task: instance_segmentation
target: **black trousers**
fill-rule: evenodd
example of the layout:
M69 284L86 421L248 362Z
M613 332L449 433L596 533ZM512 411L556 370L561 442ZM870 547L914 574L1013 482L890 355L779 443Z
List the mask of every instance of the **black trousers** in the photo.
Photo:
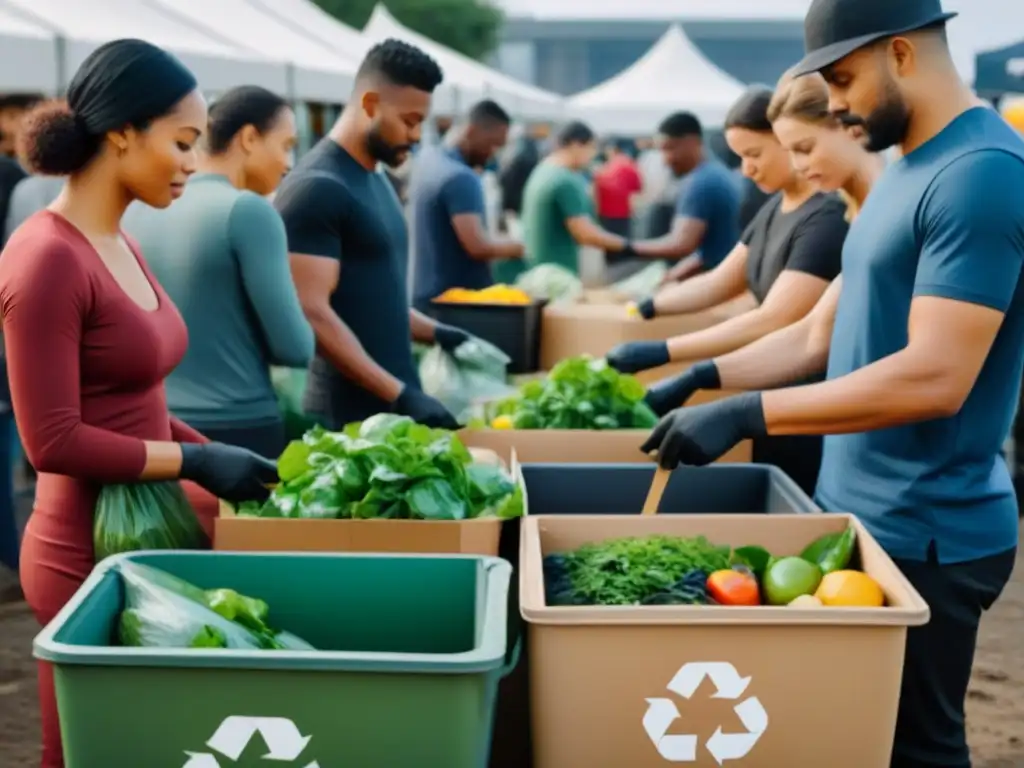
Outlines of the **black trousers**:
M287 443L285 427L282 418L251 424L224 424L210 425L189 422L192 427L211 440L248 449L271 460L277 460Z
M908 629L902 685L891 768L970 768L971 764L966 738L964 705L972 670L978 629L983 612L991 607L1009 580L1017 549L977 560L949 565L939 565L933 545L927 562L896 560L897 565L929 605L932 617L927 625Z

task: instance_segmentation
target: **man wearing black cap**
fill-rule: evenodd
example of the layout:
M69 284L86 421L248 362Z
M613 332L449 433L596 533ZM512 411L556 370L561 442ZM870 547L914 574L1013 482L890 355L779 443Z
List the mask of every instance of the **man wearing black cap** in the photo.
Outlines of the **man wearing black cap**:
M841 295L831 329L826 383L748 393L668 414L653 432L643 450L657 449L663 466L712 462L742 439L764 435L827 434L816 498L824 509L856 513L931 606L930 623L909 630L892 766L970 766L964 723L964 705L981 614L994 602L1010 577L1018 534L1017 507L1010 475L999 451L1012 421L1024 359L1024 142L994 111L981 106L957 74L947 46L943 24L955 14L943 13L938 0L814 0L805 19L806 57L797 70L802 74L820 71L829 83L833 112L863 119L873 151L896 146L901 155L878 181L849 232L844 245ZM797 344L773 366L797 375L806 374L803 346Z

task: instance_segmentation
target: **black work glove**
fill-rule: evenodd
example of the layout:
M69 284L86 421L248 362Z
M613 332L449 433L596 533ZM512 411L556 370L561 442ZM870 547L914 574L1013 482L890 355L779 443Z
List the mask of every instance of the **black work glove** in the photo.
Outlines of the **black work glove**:
M439 346L446 352L453 354L458 347L472 338L471 334L457 327L441 324L437 324L435 328L435 343Z
M230 502L263 501L269 496L270 490L267 486L279 482L276 464L269 460L247 449L216 442L204 443L181 443L182 461L180 475L181 479L192 481L219 498Z
M707 404L673 410L663 417L641 448L647 455L653 450L658 450L658 463L662 468L671 470L682 464L702 466L714 462L744 439L762 437L767 434L761 392L749 392Z
M398 413L408 416L418 423L429 427L456 430L460 428L459 423L451 413L437 400L416 387L405 386L394 404L394 410Z
M703 389L720 389L721 385L718 370L713 361L705 361L696 364L680 375L660 380L649 387L645 396L645 401L658 416L663 416L671 410L684 405L689 398L696 392Z
M649 297L637 303L637 310L643 319L649 320L655 317L656 313L653 297Z
M622 373L634 373L647 370L661 366L670 362L670 357L667 342L663 341L640 341L618 345L609 352L606 358L609 366Z

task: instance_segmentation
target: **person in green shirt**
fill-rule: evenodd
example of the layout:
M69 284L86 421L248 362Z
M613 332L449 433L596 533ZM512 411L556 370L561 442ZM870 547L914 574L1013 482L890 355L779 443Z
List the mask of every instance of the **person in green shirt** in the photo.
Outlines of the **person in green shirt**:
M177 306L189 330L189 348L182 362L165 380L170 411L210 439L247 448L266 457L276 458L285 447L285 428L270 377L270 365L305 369L314 354L314 334L302 310L289 266L287 239L283 221L266 197L275 190L290 167L296 139L295 117L284 99L262 88L245 85L227 92L209 109L209 124L198 172L189 180L180 199L167 209L155 209L135 202L125 216L125 230L139 242L156 277Z
M556 149L533 170L524 189L521 215L526 251L526 265L502 263L495 266L495 277L498 282L513 282L517 274L510 274L512 268L517 266L519 271L542 264L556 264L579 275L578 251L580 246L590 246L604 251L629 253L629 244L627 239L604 230L595 220L593 207L582 171L590 165L597 152L596 135L585 123L574 121L563 126L554 136Z

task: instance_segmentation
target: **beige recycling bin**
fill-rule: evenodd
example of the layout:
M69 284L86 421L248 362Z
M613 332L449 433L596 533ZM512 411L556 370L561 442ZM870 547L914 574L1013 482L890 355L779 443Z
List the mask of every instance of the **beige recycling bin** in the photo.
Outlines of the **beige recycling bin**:
M851 515L560 516L524 518L522 531L520 584L522 614L528 624L534 768L664 768L671 765L753 768L886 768L892 747L907 627L927 623L929 609L877 543ZM606 607L547 607L545 601L542 568L543 554L568 551L588 542L658 534L688 537L703 535L717 545L760 545L776 556L794 555L823 534L842 531L850 523L857 528L859 566L882 586L888 602L885 608L666 606Z

